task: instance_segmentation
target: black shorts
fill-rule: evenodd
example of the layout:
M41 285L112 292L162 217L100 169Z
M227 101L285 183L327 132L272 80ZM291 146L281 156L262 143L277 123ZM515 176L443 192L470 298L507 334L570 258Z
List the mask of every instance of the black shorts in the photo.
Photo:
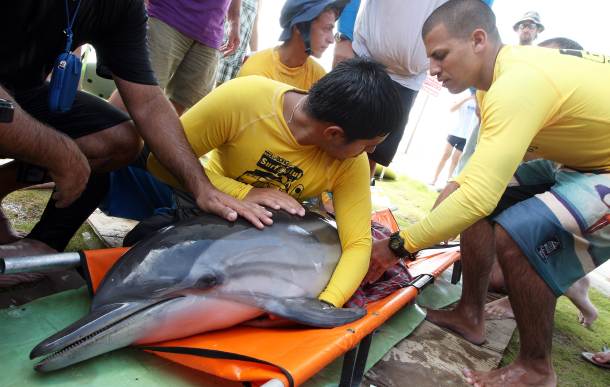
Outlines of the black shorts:
M403 136L409 115L410 110L416 97L418 92L403 86L396 82L393 83L397 88L403 105L405 109L403 118L399 129L393 132L380 144L376 148L374 152L369 154L369 159L376 162L376 163L387 167L392 161L396 153L399 144Z
M447 140L448 143L454 148L462 152L464 148L466 143L466 139L461 137L459 137L452 135L448 135Z
M69 136L74 139L110 128L131 119L129 115L100 98L83 91L77 91L74 103L70 111L62 113L56 113L49 111L48 102L49 84L46 83L38 87L14 93L15 100L26 112L36 119Z

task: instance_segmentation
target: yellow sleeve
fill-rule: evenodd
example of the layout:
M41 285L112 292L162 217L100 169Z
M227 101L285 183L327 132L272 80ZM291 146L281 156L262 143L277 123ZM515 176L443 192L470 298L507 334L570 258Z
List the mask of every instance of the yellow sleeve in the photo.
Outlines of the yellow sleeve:
M232 178L224 176L215 172L208 168L204 168L207 176L213 185L219 190L238 199L243 200L254 187L248 184L240 182Z
M238 113L240 109L239 105L241 101L238 97L240 89L239 84L232 82L227 82L214 90L185 113L180 119L187 139L198 159L210 151L231 140L238 130L239 122ZM206 167L206 174L214 185L220 190L235 197L243 198L250 190L244 184L232 179L216 174ZM147 168L152 174L161 180L177 188L184 189L176 179L159 162L152 153L147 160ZM228 105L231 110L227 110Z
M355 159L349 167L339 173L332 190L338 230L342 248L342 254L333 274L325 290L320 294L319 298L338 307L342 306L358 288L368 270L372 246L371 231L371 201L369 176L370 172L366 155L362 154Z
M496 206L531 142L538 132L553 116L560 105L561 97L551 80L547 79L543 73L533 68L522 66L496 81L483 98L481 110L482 117L480 138L474 153L465 168L455 180L461 186L447 198L426 217L421 221L405 228L401 233L408 251L416 251L455 236L492 212Z

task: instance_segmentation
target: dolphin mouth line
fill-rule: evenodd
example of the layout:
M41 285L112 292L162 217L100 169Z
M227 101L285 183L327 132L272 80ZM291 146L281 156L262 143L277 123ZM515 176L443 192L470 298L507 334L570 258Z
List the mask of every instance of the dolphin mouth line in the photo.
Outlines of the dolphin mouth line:
M164 303L183 297L183 295L179 295L174 297L161 300L160 301L133 312L118 320L64 347L52 353L35 365L35 370L40 370L45 365L52 360L62 356L80 347L95 337L128 319L137 314Z

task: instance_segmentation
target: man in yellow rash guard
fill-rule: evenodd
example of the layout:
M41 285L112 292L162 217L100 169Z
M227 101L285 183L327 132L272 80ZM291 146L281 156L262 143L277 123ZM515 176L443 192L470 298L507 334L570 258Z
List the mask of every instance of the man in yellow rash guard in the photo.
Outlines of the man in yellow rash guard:
M323 191L334 192L337 225L343 253L327 287L319 299L340 307L358 287L368 268L371 248L370 218L371 208L367 158L364 152L372 150L390 132L398 128L403 109L391 80L382 65L369 60L357 59L341 65L321 79L308 94L290 86L258 76L238 78L224 84L213 91L181 117L187 138L197 156L210 155L205 171L218 189L237 198L274 208L290 208L290 200L301 200L319 195ZM149 171L165 182L177 188L182 188L151 154L148 163Z
M424 25L422 34L430 62L430 71L454 94L473 86L480 90L477 96L481 111L480 134L475 152L462 172L441 194L440 203L425 219L374 245L371 271L366 280L375 278L379 270L396 260L396 255L407 255L460 233L463 265L463 292L459 305L453 311L428 311L428 320L454 331L477 345L485 342L483 310L493 257L497 255L507 286L521 339L520 353L511 365L488 373L465 370L466 382L478 385L556 385L550 354L554 311L557 297L589 271L606 261L610 252L610 57L581 51L505 46L501 43L492 11L480 0L451 0L433 12ZM519 165L526 152L544 159Z
M347 1L343 0L289 0L284 4L280 17L280 23L283 29L280 39L283 43L279 46L267 49L254 54L247 59L239 72L238 76L258 75L279 81L304 90L309 90L313 84L326 74L325 69L311 57L320 58L329 45L333 44L333 30L335 22Z

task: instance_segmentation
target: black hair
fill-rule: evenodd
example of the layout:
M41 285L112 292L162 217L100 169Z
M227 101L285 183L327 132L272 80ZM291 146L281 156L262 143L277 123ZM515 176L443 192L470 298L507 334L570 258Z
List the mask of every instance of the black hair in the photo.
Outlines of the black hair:
M545 47L553 46L562 49L582 50L584 49L580 44L573 40L563 37L555 37L557 38L552 38L544 41L538 44L538 46Z
M362 139L370 139L388 134L399 129L405 113L397 87L386 72L383 65L373 60L361 58L353 58L340 63L330 72L313 85L309 92L304 108L305 112L316 120L334 124L340 126L344 131L347 141Z
M424 23L422 30L422 36L424 39L430 31L439 24L443 23L451 36L462 39L469 37L472 32L476 29L482 29L486 31L491 40L499 42L500 36L496 26L496 19L494 13L487 4L480 0L450 0L436 9L427 19Z

